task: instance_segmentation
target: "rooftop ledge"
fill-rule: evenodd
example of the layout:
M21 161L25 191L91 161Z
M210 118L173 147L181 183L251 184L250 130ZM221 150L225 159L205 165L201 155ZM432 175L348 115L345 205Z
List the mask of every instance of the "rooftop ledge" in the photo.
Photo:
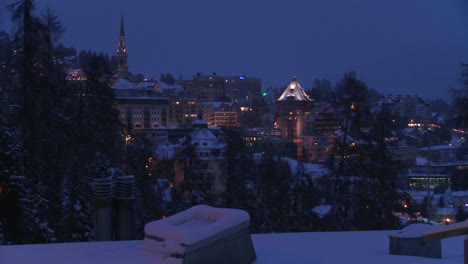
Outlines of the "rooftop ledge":
M414 264L412 263L427 264L441 263L448 264L463 263L463 237L450 238L442 240L442 259L435 259L413 256L389 255L388 239L389 235L394 234L396 230L386 231L321 232L299 233L253 234L252 238L257 257L255 264L310 263L318 264L345 263ZM0 264L29 264L34 262L53 264L101 264L105 263L120 264L153 264L157 263L166 264L181 263L175 258L165 258L159 254L145 248L143 240L127 241L93 242L4 246L0 246Z

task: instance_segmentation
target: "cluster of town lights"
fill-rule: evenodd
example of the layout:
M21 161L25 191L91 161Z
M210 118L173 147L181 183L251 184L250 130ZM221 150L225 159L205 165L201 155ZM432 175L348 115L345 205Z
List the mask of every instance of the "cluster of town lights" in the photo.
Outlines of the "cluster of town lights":
M408 123L408 127L425 127L440 128L440 125L435 124L431 124L417 123Z

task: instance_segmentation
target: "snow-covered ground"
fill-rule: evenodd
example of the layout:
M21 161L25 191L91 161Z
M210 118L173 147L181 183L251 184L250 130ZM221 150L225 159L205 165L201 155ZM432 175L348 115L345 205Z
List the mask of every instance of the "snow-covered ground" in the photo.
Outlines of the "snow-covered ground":
M308 263L320 264L349 263L357 264L368 263L391 264L395 263L402 264L430 264L439 263L448 264L463 263L463 237L459 237L442 240L442 259L435 259L419 257L389 255L389 240L388 235L397 231L357 231L355 232L322 232L298 233L256 234L252 235L257 257L255 264L276 264L291 263L295 264ZM157 254L143 248L143 241L118 241L110 242L72 243L10 246L0 246L0 264L28 264L33 263L62 264L76 264L80 263L93 264L111 263L116 264L154 264L159 263L163 264L174 263L174 259L162 259Z

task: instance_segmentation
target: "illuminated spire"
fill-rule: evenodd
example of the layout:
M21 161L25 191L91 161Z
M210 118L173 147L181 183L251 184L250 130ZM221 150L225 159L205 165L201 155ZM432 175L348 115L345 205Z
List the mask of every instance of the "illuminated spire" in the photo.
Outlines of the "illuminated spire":
M117 51L117 75L120 79L128 77L129 74L128 69L128 52L126 44L124 26L124 22L123 15L122 13L121 18L120 32L119 45Z
M127 52L127 50L125 38L124 22L123 15L121 17L120 33L120 37L119 42L118 52Z
M122 16L121 14L121 20L120 35L121 37L125 37L124 26L123 14Z

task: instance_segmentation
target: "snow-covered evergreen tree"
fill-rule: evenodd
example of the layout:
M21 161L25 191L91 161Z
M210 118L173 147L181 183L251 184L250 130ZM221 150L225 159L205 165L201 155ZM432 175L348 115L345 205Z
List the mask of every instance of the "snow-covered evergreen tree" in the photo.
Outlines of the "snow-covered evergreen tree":
M50 226L49 216L45 213L49 210L50 202L44 198L44 195L46 188L40 184L36 184L33 180L29 180L22 176L11 176L11 182L13 187L12 191L18 195L19 214L20 214L19 220L21 225L21 235L17 240L12 242L19 243L47 243L57 241L55 231Z
M92 179L101 178L106 178L110 176L111 176L109 171L110 169L110 161L106 155L99 151L94 155L94 159L89 167L90 183Z
M80 182L70 189L68 194L64 193L64 200L62 204L62 213L61 230L63 233L61 239L65 241L93 241L93 224L92 193L91 188L87 182Z

